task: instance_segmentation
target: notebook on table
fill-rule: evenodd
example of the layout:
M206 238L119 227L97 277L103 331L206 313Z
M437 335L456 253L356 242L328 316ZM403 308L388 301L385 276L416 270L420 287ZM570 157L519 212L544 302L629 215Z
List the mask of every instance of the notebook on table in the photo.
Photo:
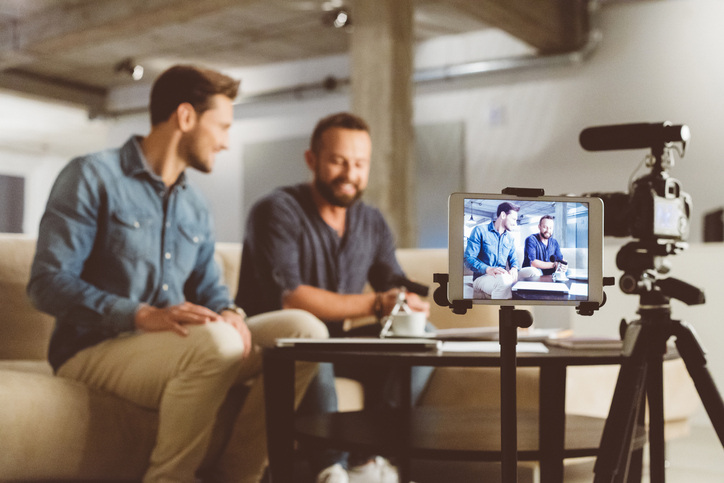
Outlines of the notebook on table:
M276 347L293 347L314 350L368 350L391 351L417 351L438 350L441 346L441 341L432 339L418 338L411 338L399 339L364 337L366 338L338 338L320 339L298 338L280 338L276 340Z
M566 277L570 279L581 280L588 280L588 269L570 269L565 272Z
M569 292L569 288L563 283L549 282L525 281L519 281L512 286L511 291L530 291L549 292L566 294Z

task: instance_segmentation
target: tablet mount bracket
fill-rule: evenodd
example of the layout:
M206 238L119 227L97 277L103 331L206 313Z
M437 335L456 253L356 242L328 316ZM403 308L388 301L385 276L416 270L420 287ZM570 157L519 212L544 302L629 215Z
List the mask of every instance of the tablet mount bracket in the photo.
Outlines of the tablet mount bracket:
M533 315L527 310L521 310L511 306L501 306L499 313L499 333L501 374L500 378L501 390L501 461L502 481L517 481L517 449L516 380L517 358L516 347L518 342L517 335L517 329L530 327L533 322ZM473 305L473 300L449 300L448 293L449 273L434 273L433 280L438 285L433 294L433 300L437 305L451 308L452 312L458 315L464 315ZM535 188L520 188L508 187L503 190L502 194L526 197L539 197L545 194L543 189ZM583 302L576 308L579 315L592 315L606 301L604 293L603 303L591 302ZM604 286L614 284L613 277L606 277L603 282Z

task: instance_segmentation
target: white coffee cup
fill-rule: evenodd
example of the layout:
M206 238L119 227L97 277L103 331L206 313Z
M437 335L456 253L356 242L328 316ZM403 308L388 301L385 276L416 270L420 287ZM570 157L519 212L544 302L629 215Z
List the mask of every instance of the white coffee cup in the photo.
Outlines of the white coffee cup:
M408 312L410 313L400 312L391 317L391 328L394 336L415 337L424 335L427 320L425 312Z

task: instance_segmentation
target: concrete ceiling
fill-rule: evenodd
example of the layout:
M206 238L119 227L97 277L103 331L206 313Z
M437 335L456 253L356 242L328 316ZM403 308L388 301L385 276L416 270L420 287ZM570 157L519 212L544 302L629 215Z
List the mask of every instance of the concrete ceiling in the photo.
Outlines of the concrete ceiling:
M348 8L354 26L354 2L358 0L0 0L0 88L87 106L90 111L102 112L106 97L111 90L134 82L130 75L118 71L118 65L129 58L144 66L148 79L175 63L196 63L220 69L260 65L276 62L307 59L347 52L350 41L349 29L332 27L330 14L339 8ZM588 31L588 0L413 0L415 37L417 42L440 36L498 27L526 42L543 54L576 50L585 42Z

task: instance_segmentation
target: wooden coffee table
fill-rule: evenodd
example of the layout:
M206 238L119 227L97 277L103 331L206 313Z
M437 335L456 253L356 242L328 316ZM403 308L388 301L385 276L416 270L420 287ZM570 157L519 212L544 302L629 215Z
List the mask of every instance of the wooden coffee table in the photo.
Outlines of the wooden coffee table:
M264 372L270 472L275 482L293 482L293 456L295 440L350 451L359 451L395 457L399 463L400 481L409 481L410 458L480 461L501 461L500 414L466 408L410 407L409 390L405 396L402 410L366 411L324 414L310 417L295 417L293 409L294 361L354 363L404 368L409 382L410 368L416 366L494 367L500 364L500 353L473 353L395 350L355 350L328 348L275 347L264 351ZM618 350L575 350L550 347L548 353L518 353L517 367L540 367L539 411L518 411L518 460L540 461L541 482L563 482L563 458L596 455L605 419L565 414L566 367L573 365L606 365L619 364L625 359Z

